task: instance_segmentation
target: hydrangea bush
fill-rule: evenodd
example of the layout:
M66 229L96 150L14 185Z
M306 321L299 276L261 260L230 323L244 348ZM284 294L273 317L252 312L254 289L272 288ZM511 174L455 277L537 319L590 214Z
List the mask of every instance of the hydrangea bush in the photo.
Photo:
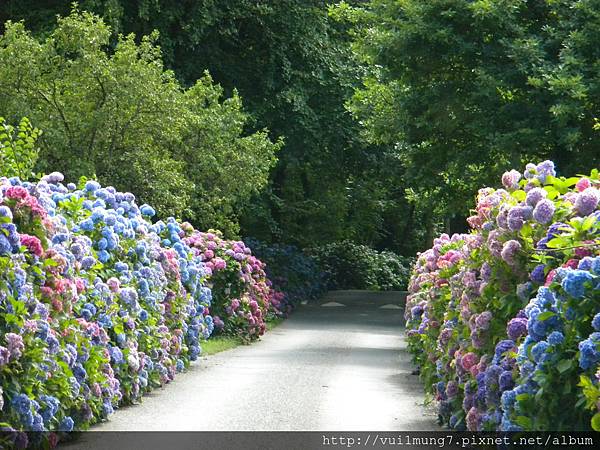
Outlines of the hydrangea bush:
M439 402L439 419L453 429L491 431L600 429L600 295L600 210L600 179L597 169L586 177L557 178L553 162L546 161L537 165L528 164L523 174L513 170L502 176L503 189L480 189L474 214L467 220L472 230L469 234L443 235L435 241L433 247L419 255L410 283L406 312L408 343L429 392Z
M209 281L212 289L213 301L212 310L217 331L237 335L247 340L255 339L264 334L266 327L265 321L269 315L282 316L287 310L287 306L283 303L284 295L273 287L265 272L265 264L253 255L251 249L241 241L233 241L224 239L219 231L200 232L189 229L190 233L184 239L185 243L191 247L195 255L203 261L210 275Z
M10 445L26 447L28 436L22 431L52 431L42 436L53 446L61 433L88 428L90 424L107 418L118 405L136 402L148 391L168 382L201 354L200 343L211 335L215 325L252 337L263 334L265 316L279 312L281 294L271 289L262 264L243 243L223 240L217 233L199 233L190 225L171 218L152 222L155 211L150 205L138 206L133 194L117 192L113 187L101 187L97 182L81 180L80 186L64 183L61 173L51 173L36 183L23 182L17 178L0 178L0 426ZM210 310L212 298L210 285L214 286L216 315L214 323ZM41 433L28 438L42 439Z

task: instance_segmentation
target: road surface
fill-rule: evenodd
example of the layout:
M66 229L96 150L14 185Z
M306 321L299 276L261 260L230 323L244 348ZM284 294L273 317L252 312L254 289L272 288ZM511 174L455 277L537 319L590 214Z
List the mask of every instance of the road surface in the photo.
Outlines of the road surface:
M118 409L108 422L95 426L92 431L170 431L233 430L237 431L280 430L363 430L398 431L438 430L433 412L422 406L423 390L417 376L411 374L412 368L403 337L402 296L397 293L373 293L357 291L339 291L331 293L317 304L301 306L290 318L255 343L203 358L187 372L177 376L174 382L146 396L141 404Z

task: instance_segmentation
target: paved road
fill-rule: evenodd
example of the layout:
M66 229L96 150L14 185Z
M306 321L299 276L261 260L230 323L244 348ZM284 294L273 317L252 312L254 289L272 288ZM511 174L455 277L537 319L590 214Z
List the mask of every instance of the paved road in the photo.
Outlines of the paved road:
M289 319L251 346L244 346L202 359L187 372L178 376L174 382L144 398L143 404L119 409L110 421L95 427L96 431L146 430L379 430L437 430L433 413L420 405L423 399L421 383L411 372L410 358L406 351L402 327L401 297L394 293L368 293L357 291L333 292L319 304L302 306Z

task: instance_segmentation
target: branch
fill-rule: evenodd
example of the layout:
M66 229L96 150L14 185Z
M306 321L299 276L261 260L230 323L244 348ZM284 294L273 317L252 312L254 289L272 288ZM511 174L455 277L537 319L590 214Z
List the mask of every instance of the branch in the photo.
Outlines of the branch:
M573 249L582 248L589 248L600 247L600 243L594 243L592 244L584 244L580 245L572 246L557 248L539 249L535 249L536 252L547 252L560 251Z

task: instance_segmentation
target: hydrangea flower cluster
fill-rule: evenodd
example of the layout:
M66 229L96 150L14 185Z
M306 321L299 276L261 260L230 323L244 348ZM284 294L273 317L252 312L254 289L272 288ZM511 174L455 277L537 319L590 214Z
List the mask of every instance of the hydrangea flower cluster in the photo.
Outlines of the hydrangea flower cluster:
M283 302L284 294L274 289L265 272L265 264L253 255L251 249L241 241L233 241L224 239L219 231L199 232L190 230L184 241L193 251L194 255L202 261L209 273L213 297L212 310L216 327L219 331L240 336L244 339L255 339L264 334L266 327L265 321L270 313L279 317L287 312L287 305Z
M43 436L54 446L60 433L87 428L90 424L107 418L119 405L137 402L148 391L168 382L201 354L200 342L209 337L220 320L211 316L212 285L216 286L216 311L230 307L232 316L245 316L245 334L258 335L264 332L264 317L271 307L275 311L281 295L271 290L262 265L243 244L224 241L215 233L198 233L190 225L171 218L153 223L154 209L148 205L137 206L134 194L120 192L92 181L64 184L61 173L51 173L36 183L23 182L16 178L0 178L0 420L11 445L25 448L28 437L23 431L51 431ZM217 274L228 269L237 278L225 288ZM235 291L241 285L247 286L244 291ZM29 439L42 439L38 433Z
M587 177L557 178L553 162L545 161L539 164L528 164L523 173L513 170L502 175L502 189L485 188L479 191L476 207L468 222L472 230L470 234L444 235L434 241L433 247L419 255L411 280L405 315L409 348L428 388L438 401L441 421L452 428L475 431L558 430L600 428L600 317L598 303L600 288L600 176L596 169Z

